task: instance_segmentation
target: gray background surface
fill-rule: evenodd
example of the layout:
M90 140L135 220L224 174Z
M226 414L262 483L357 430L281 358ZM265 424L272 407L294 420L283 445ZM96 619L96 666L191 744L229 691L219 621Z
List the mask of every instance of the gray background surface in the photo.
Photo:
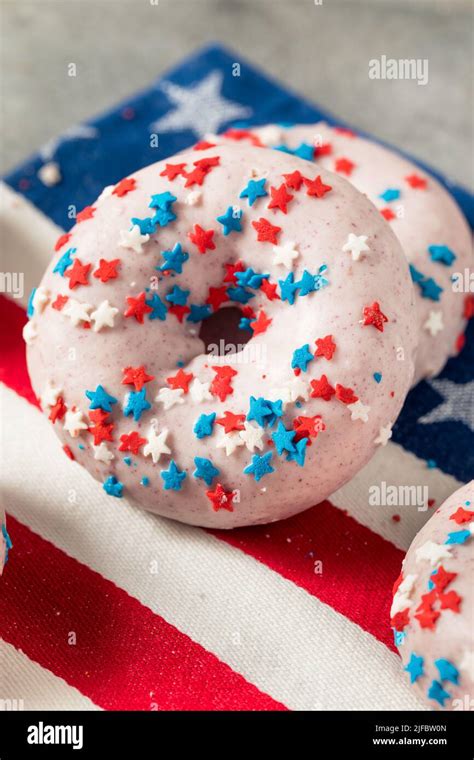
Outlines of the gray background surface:
M241 54L293 88L348 121L410 151L466 184L472 184L472 61L473 49L472 4L464 0L327 0L316 6L314 0L159 0L157 5L145 0L1 0L2 132L1 170L6 171L60 131L99 112L146 85L198 47L214 39L230 45ZM415 81L375 81L368 78L368 60L381 57L429 59L429 84L420 87ZM67 64L77 64L77 78L67 77Z

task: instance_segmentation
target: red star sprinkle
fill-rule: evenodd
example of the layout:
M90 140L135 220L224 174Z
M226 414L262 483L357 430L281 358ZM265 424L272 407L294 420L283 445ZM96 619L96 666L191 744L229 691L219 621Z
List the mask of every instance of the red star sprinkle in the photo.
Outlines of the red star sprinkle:
M226 274L224 277L223 282L229 282L233 284L237 284L237 279L236 281L235 273L244 271L244 265L242 261L238 261L234 264L225 264Z
M231 385L231 378L238 373L227 365L221 366L223 367L215 366L211 368L216 372L216 376L211 383L210 388L211 393L219 398L219 400L223 402L227 397L233 393L233 389Z
M56 310L61 311L67 302L69 298L68 296L59 294L58 295L55 300L52 304L52 308Z
M342 126L338 126L334 127L334 132L335 132L349 138L355 138L356 136L356 132L349 128Z
M189 390L189 384L194 376L192 373L186 374L183 369L179 369L176 375L167 378L167 382L173 390L182 389L186 395Z
M231 378L238 374L236 370L234 370L231 366L227 365L220 366L213 366L212 368L216 373L217 377L230 379Z
M136 188L136 180L133 178L123 178L114 188L112 193L118 196L118 197L122 197L128 193Z
M277 237L281 230L281 227L276 226L272 225L269 221L262 217L257 221L252 221L252 225L257 232L257 240L260 242L269 242L275 245L277 244Z
M94 410L90 410L88 414L92 422L98 424L102 424L109 418L109 413L100 408Z
M409 609L407 608L402 611L397 613L396 615L391 618L391 626L397 630L397 631L401 632L409 622Z
M87 206L78 213L77 214L76 219L76 223L79 223L84 221L93 217L96 210L95 207L91 206Z
M185 315L190 312L190 307L184 305L180 305L176 304L168 307L168 312L176 316L179 322L182 323Z
M310 395L314 398L321 398L328 402L335 394L335 390L329 383L327 377L323 374L319 379L315 379L311 380L311 384L312 390Z
M282 175L284 178L287 186L292 189L299 190L302 184L303 180L303 176L297 169L292 173Z
M120 259L116 259L108 261L101 258L99 261L99 267L93 272L93 276L98 279L99 279L104 283L111 279L115 279L118 275L117 271L117 267L120 263Z
M94 439L94 445L96 446L105 441L113 441L112 433L114 426L112 423L108 424L98 423L93 426L89 427L89 432L93 435Z
M467 295L464 302L464 309L463 314L464 318L468 320L474 317L474 295Z
M436 573L429 578L433 583L437 591L441 592L457 577L457 573L448 573L441 564Z
M382 313L378 302L374 302L371 306L364 307L363 314L364 318L363 325L365 326L372 325L378 330L383 333L384 329L384 323L389 322L388 317Z
M276 291L277 287L277 283L272 283L267 279L263 279L260 289L270 301L275 300L280 300L280 296Z
M129 434L123 434L120 438L121 443L119 447L119 451L129 451L134 454L137 455L141 446L143 446L147 441L147 439L141 438L138 432L134 431Z
M434 587L432 590L426 593L421 596L421 602L417 608L416 612L427 610L431 610L438 597L438 592Z
M242 305L240 309L243 316L249 319L253 320L256 318L256 314L252 307L248 304L244 305Z
M392 595L394 596L396 593L403 580L403 573L400 573L392 588Z
M264 310L260 309L258 316L256 320L250 323L253 331L253 336L263 333L267 330L268 326L272 323L272 319L268 318Z
M227 286L223 286L218 288L213 287L209 287L209 294L206 303L212 306L214 312L218 311L219 307L225 302L229 300L227 294Z
M332 335L328 335L323 338L320 338L315 341L316 349L315 353L315 357L323 357L327 359L327 360L331 360L333 356L336 349L336 345L333 339Z
M83 265L77 257L72 266L67 269L65 275L69 280L69 288L73 289L79 285L89 285L88 279L88 275L91 268L91 263Z
M193 147L193 151L198 151L205 150L212 147L216 147L217 146L213 143L203 140L196 143Z
M281 184L279 188L271 187L270 188L271 199L268 205L268 209L280 209L285 215L287 212L287 206L290 201L295 197L287 192L285 184Z
M246 418L246 414L235 414L229 411L224 411L224 417L216 420L216 423L224 427L225 434L236 431L244 430L244 422Z
M380 213L386 221L390 221L396 218L396 216L392 209L388 207L387 207L380 210Z
M459 525L464 523L469 522L474 519L474 511L464 509L463 507L459 507L456 512L451 515L449 519L453 520Z
M206 491L206 495L212 504L214 511L218 511L221 509L225 509L228 511L233 512L233 508L232 504L234 497L233 491L226 491L220 483L218 482L214 491L210 490Z
M414 189L426 189L427 185L427 180L421 177L415 173L405 177L405 181Z
M236 141L247 140L253 145L257 147L265 147L257 135L253 134L250 130L242 129L238 129L230 128L222 135L225 137Z
M154 376L148 375L143 365L136 367L129 366L123 369L124 376L122 380L122 384L130 384L134 385L136 391L141 391L145 383L147 383L154 380Z
M326 427L320 415L314 415L313 417L299 416L293 420L293 428L296 432L298 436L298 440L302 437L307 437L316 438L318 434L326 429Z
M336 384L335 389L335 393L336 397L343 403L348 404L352 404L358 402L358 397L354 393L353 388L345 387L339 384Z
M55 251L59 251L61 247L67 243L71 237L71 233L66 233L62 235L61 235L56 242L54 249Z
M440 605L441 609L449 609L456 613L460 613L460 607L462 599L453 589L445 594L439 594Z
M319 146L319 145L315 147L315 158L319 158L323 156L330 155L332 154L332 147L331 143L323 143L323 144Z
M465 335L463 334L459 334L455 342L455 349L458 354L461 352L465 345L466 339Z
M195 167L191 172L185 172L184 175L186 178L185 188L191 187L196 184L202 186L205 177L207 173L207 171L199 167Z
M64 416L67 410L67 408L64 402L62 397L60 396L57 400L55 404L51 408L49 418L54 425L57 419L61 420Z
M146 296L145 292L143 292L137 297L126 296L126 300L128 304L128 309L124 313L124 317L134 317L138 323L143 324L145 314L149 313L154 310L146 304L145 300Z
M207 157L197 160L193 162L195 167L202 169L207 172L216 166L220 164L220 156L214 156L212 157Z
M63 450L70 460L71 459L73 462L75 459L74 454L68 445L65 445L61 448L63 448Z
M352 172L356 165L353 162L346 158L343 157L335 160L335 171L350 176Z
M414 615L422 628L427 628L433 630L436 622L440 615L439 611L426 609L421 612Z
M172 164L167 163L164 170L160 174L160 176L165 176L172 182L178 175L185 176L185 171L186 163Z
M203 254L208 250L214 250L216 246L213 240L214 230L204 230L199 224L195 224L192 232L188 232L188 236L192 243L196 245L200 253Z
M326 185L322 182L320 175L317 175L314 180L305 177L304 182L307 188L307 195L311 196L315 196L319 198L325 197L323 196L332 190L332 186Z

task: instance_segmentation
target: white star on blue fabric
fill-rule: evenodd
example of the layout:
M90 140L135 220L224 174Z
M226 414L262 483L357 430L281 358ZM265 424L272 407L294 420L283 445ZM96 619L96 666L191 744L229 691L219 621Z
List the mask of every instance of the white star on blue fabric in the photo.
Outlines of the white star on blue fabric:
M224 76L221 71L214 70L199 82L189 87L185 87L168 81L160 82L159 87L166 95L169 101L177 107L150 124L150 131L158 133L192 131L200 138L209 133L217 133L221 126L235 120L246 119L252 114L252 109L223 97L221 93Z
M432 410L420 418L418 422L422 424L429 424L446 421L457 421L462 422L474 432L474 381L462 384L455 383L447 379L435 379L427 382L442 398L442 402Z

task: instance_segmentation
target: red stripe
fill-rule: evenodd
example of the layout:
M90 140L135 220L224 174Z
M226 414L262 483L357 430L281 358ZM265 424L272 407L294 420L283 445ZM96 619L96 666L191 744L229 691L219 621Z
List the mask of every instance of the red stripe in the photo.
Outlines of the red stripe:
M213 535L250 555L330 606L360 626L394 650L389 621L389 609L393 582L399 575L403 553L393 545L328 502L324 502L314 508L283 522L232 531L210 531ZM12 325L11 333L16 332L16 342L22 346L7 356L2 376L7 385L30 400L33 393L29 386L29 396L25 384L28 379L26 371L24 345L20 335L21 321L18 317L18 306L3 298L6 324ZM314 573L316 560L322 561L322 574ZM17 378L25 378L25 382L19 382Z
M116 710L286 710L284 706L259 690L214 656L114 584L63 552L11 516L8 525L14 547L3 577L0 601L0 635L30 658L64 679L102 708ZM72 633L76 638L75 646L69 643Z
M404 553L389 542L356 521L344 512L326 501L288 520L265 525L226 531L210 531L213 535L253 557L345 616L394 650L393 637L389 624L392 585L399 574Z
M0 380L9 387L32 403L37 405L37 400L31 386L26 364L26 347L22 337L22 329L27 320L25 310L18 304L0 294L0 323L3 327L2 332L2 338L0 374Z

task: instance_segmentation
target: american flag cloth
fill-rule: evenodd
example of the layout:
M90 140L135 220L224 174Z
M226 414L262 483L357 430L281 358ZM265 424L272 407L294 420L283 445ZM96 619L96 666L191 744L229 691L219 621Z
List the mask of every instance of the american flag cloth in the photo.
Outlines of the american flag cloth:
M29 290L37 284L58 236L73 225L70 209L90 205L104 187L146 165L180 151L205 135L232 126L289 123L335 122L331 116L282 87L241 60L237 77L234 54L214 45L190 57L147 90L87 124L72 128L5 178L1 223L6 272L24 273L24 291L0 296L4 345L1 353L3 498L12 548L0 584L0 698L2 706L30 709L129 710L369 710L426 709L411 690L395 649L389 621L391 589L411 540L430 515L430 511L474 475L474 324L469 325L463 350L436 379L421 383L410 392L391 439L356 478L326 501L284 522L228 532L193 528L162 519L107 497L98 483L65 456L46 417L41 414L29 382L21 333ZM430 509L369 505L369 488L381 484L428 487ZM452 192L473 225L474 209L471 196L430 169ZM58 165L62 181L48 186L47 176Z

